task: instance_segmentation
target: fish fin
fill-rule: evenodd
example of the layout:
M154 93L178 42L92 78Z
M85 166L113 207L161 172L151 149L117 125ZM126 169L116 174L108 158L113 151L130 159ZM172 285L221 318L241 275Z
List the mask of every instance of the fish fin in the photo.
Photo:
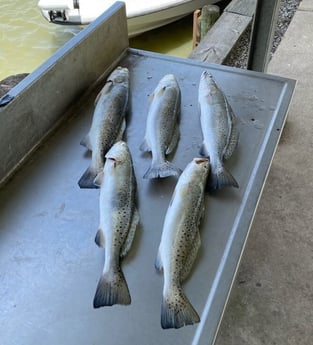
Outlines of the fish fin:
M198 227L199 227L201 219L204 217L205 213L205 209L204 198L203 201L201 205L201 209L198 222Z
M147 141L146 137L142 143L139 148L140 148L141 151L146 152L151 152L151 148Z
M159 273L163 271L163 265L160 253L160 249L159 248L157 256L155 260L155 268Z
M225 104L227 112L227 113L230 117L230 119L232 122L236 122L237 121L237 117L233 111L233 110L227 99L225 95L223 94Z
M116 142L123 140L124 133L126 128L126 122L125 117L122 122L121 127L116 139Z
M104 177L104 173L102 170L101 172L97 174L93 182L93 183L96 187L100 187L102 183Z
M179 176L181 173L181 169L177 168L175 165L168 161L164 161L164 162L157 164L152 164L151 166L144 175L143 178L147 179L160 178L164 178L170 176Z
M175 201L176 194L177 192L175 188L174 190L169 204L169 207L172 206L174 199Z
M155 95L154 91L149 97L148 100L149 104L151 104L155 96Z
M232 109L232 108L227 100L226 96L224 94L224 99L228 116L228 119L230 130L228 141L228 143L225 148L223 154L223 159L229 159L232 155L234 151L237 146L239 137L239 132L236 127L238 120Z
M113 82L111 81L107 81L103 88L102 89L98 94L94 102L94 105L96 105L102 95L104 95L110 92L113 86Z
M175 113L177 118L177 122L181 121L180 120L181 112L181 92L179 86L178 89L178 95L177 95L175 104L174 113Z
M186 325L191 325L200 321L200 317L185 295L181 287L172 286L171 291L165 296L163 298L161 310L161 325L163 329L174 328L180 328Z
M80 141L80 145L84 146L85 147L89 150L92 151L92 147L91 145L89 133Z
M201 240L199 230L197 229L193 238L190 242L190 248L188 252L188 254L182 268L181 275L181 280L184 281L188 276L190 272L199 250L201 245Z
M178 125L175 125L174 131L171 142L170 143L166 151L166 155L167 155L173 152L173 151L177 145L179 140L179 138L180 132L179 134L179 129Z
M225 148L223 156L223 159L227 160L228 159L231 157L234 151L237 146L239 137L239 133L237 129L233 126L232 126L229 140L228 144Z
M208 179L206 188L207 190L216 189L221 189L225 187L232 187L239 188L239 186L236 180L235 179L227 169L223 166L219 169L211 169L211 172Z
M94 105L95 107L100 98L102 93L102 91L100 91L97 95L95 101L94 100Z
M92 189L97 188L99 187L94 184L94 181L97 175L96 171L90 167L89 167L82 176L78 182L79 187L82 188L88 188Z
M95 242L99 247L104 248L105 246L105 239L103 230L100 228L99 228L96 234L95 238Z
M209 157L209 153L206 147L204 142L203 142L200 148L200 152L199 150L200 155L205 157Z
M131 304L131 299L128 287L123 273L120 269L119 271L111 272L111 271L103 274L100 279L97 288L94 298L93 303L94 308L99 308L105 306L111 306L116 304L127 305Z
M134 237L135 235L136 229L139 223L139 213L137 209L138 208L135 208L127 237L121 249L120 256L121 258L125 256L129 251L133 242Z

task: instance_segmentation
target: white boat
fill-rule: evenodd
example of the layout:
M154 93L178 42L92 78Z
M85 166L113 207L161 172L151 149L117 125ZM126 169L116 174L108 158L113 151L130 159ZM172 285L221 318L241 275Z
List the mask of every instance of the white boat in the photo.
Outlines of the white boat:
M167 24L177 20L187 15L197 9L209 4L217 3L219 0L125 0L129 36L131 37L150 30ZM90 23L111 6L117 0L39 0L38 5L44 17L50 22L57 24L81 25Z

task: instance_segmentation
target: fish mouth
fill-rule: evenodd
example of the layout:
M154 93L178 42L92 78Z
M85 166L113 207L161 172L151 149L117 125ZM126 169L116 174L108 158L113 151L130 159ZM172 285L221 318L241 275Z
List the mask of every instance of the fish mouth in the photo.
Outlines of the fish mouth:
M208 70L204 70L202 73L202 75L206 77L207 76L208 76L212 77L212 75Z
M108 160L112 162L113 162L113 167L115 168L118 164L122 162L122 161L116 158L112 157L107 157Z
M112 83L116 82L117 83L121 83L127 80L128 76L129 76L129 72L127 68L119 66L119 67L116 68L110 76L111 78L106 81L108 82L112 82Z
M195 158L195 162L196 164L200 164L204 163L209 162L209 159L207 158Z
M209 79L213 80L213 76L209 71L205 70L202 72L201 79L205 79L209 78Z

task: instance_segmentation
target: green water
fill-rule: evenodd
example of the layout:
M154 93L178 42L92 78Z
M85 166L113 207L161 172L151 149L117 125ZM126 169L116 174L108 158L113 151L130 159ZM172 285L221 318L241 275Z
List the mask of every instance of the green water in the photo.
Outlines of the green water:
M38 0L10 0L8 1L0 0L0 7L1 18L0 25L0 40L1 44L0 53L0 80L12 74L31 72L56 51L62 45L76 34L81 29L78 27L61 27L50 24L42 17L37 5Z
M78 26L62 26L50 24L42 17L37 5L38 0L0 0L0 7L1 18L0 25L0 80L10 75L21 73L30 73L55 52L61 46L79 32L82 28ZM192 17L187 17L182 20L162 28L148 32L129 41L131 47L153 51L172 55L186 57L191 51L192 29Z
M192 19L192 15L191 15L178 21L168 25L155 30L150 31L143 34L130 40L130 47L136 48L167 54L182 57L187 57L191 53L192 49L192 32L193 28Z

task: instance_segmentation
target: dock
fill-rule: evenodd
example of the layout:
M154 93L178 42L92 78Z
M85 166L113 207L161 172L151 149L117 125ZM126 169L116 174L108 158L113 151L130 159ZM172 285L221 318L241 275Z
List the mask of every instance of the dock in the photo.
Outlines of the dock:
M206 62L221 64L224 62L234 47L252 22L256 7L256 0L232 0L216 22L199 44L192 52L189 56L189 58L199 60Z

